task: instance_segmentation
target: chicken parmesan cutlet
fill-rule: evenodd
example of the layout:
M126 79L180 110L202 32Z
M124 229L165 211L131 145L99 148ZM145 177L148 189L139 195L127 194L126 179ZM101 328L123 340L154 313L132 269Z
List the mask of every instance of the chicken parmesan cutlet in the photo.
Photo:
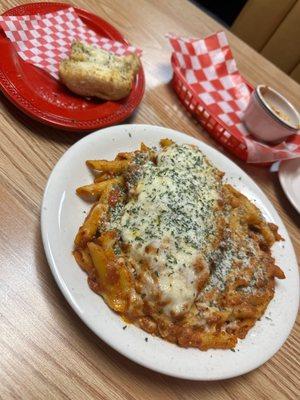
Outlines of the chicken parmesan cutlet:
M263 314L274 293L275 277L282 279L284 274L271 257L271 246L280 238L275 225L266 222L258 208L231 186L222 182L223 175L196 146L175 143L163 138L160 151L141 144L140 149L129 153L119 153L114 161L90 160L86 162L96 175L94 183L78 188L77 193L88 200L94 201L94 205L75 238L74 255L78 263L87 273L91 289L100 294L111 309L120 314L125 321L133 323L147 332L184 347L194 347L204 350L211 348L233 348L239 338L244 338L248 331Z

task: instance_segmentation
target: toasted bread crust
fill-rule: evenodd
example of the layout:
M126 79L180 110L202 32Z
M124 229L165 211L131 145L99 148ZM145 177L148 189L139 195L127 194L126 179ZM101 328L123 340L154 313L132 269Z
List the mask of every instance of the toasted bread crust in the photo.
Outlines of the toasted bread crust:
M86 45L80 42L73 42L71 52L69 59L63 60L60 65L59 70L59 76L62 82L73 92L82 96L92 96L107 100L118 100L125 97L130 93L135 75L138 71L140 64L139 58L134 54L123 56L117 56L101 49L97 49L92 46Z

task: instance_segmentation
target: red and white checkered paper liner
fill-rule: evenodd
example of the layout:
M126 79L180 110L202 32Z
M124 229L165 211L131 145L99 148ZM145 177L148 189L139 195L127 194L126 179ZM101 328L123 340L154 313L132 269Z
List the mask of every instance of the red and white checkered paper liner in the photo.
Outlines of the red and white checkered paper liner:
M67 58L70 52L71 45L74 40L79 40L91 44L118 55L123 55L133 53L141 54L141 50L107 38L101 37L85 25L72 7L58 11L41 15L41 14L21 16L0 16L0 26L4 31L7 37L13 44L20 57L24 60L50 73L54 78L58 79L58 67L62 59Z
M167 36L173 49L172 58L172 68L178 71L186 86L202 100L208 113L217 119L225 129L224 134L228 136L232 135L247 146L247 162L258 163L273 162L273 161L300 157L300 133L298 132L289 143L283 142L275 146L270 146L256 141L251 138L241 119L249 101L251 91L240 74L228 43L227 38L224 32L219 32L203 39L187 38L179 37L169 34Z

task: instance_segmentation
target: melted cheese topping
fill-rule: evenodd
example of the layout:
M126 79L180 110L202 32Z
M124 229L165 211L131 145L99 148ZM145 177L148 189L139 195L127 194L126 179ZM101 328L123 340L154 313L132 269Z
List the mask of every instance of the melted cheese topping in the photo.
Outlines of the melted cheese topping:
M210 163L198 148L188 145L173 145L159 153L156 164L149 160L142 165L135 187L134 194L123 210L118 226L123 242L129 245L130 256L137 274L141 274L142 270L145 277L143 281L144 286L143 293L147 300L152 300L159 294L164 313L176 315L189 309L198 293L198 284L209 272L208 255L211 250L216 231L217 212L221 186L219 173ZM147 270L145 275L143 260L147 265Z

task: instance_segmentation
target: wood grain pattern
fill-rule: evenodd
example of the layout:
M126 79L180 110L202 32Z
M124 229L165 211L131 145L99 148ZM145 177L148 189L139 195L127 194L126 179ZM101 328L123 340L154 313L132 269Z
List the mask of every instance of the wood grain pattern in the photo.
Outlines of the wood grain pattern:
M158 374L136 365L111 349L94 335L79 319L67 304L54 281L44 255L39 228L40 205L47 178L55 164L67 148L81 138L83 134L71 134L40 125L21 114L1 95L0 110L0 262L0 399L110 399L127 400L180 399L186 400L201 399L229 400L234 399L299 399L300 326L298 320L288 340L273 358L257 370L235 379L217 382L193 382L175 379ZM144 49L143 62L145 69L147 85L145 96L141 105L129 122L155 124L181 130L218 148L217 144L184 112L170 86L171 71L169 62L170 52L164 33L169 32L193 36L203 36L220 29L219 25L186 0L146 1L75 0L73 4L95 13L112 23L133 43ZM241 71L252 84L265 83L275 87L299 107L300 99L299 86L282 72L233 35L228 33L230 43ZM277 173L259 167L247 165L234 159L259 185L271 200L288 228L299 260L300 255L299 216L289 203L279 185ZM15 0L3 0L0 4L0 12L27 1Z

